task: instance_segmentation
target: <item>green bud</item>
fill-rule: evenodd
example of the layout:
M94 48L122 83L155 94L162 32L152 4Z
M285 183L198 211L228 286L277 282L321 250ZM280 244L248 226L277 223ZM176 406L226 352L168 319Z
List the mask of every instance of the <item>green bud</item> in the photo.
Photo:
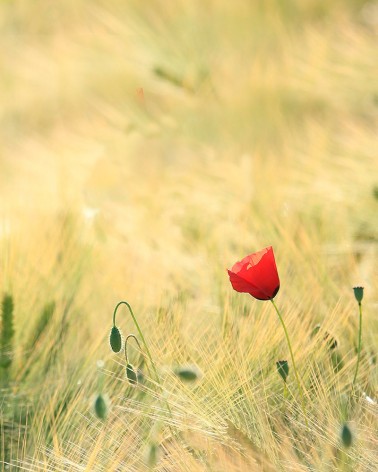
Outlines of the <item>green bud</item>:
M363 298L364 288L362 287L355 287L353 288L354 292L354 295L358 303L360 304Z
M289 373L289 368L288 361L284 360L276 362L277 369L279 374L285 383Z
M350 429L348 425L345 423L342 428L341 433L341 440L343 445L347 448L351 447L353 441L353 437Z
M127 364L126 369L126 375L128 380L131 385L136 385L138 381L138 375L137 373L131 364Z
M122 348L122 339L120 331L117 326L113 326L111 330L110 337L110 345L113 352L120 352Z
M108 410L108 406L106 401L102 394L98 394L94 402L94 408L95 414L99 419L104 420L107 416Z
M189 382L193 382L201 378L202 374L198 367L194 365L188 365L184 366L175 367L174 372L182 381Z

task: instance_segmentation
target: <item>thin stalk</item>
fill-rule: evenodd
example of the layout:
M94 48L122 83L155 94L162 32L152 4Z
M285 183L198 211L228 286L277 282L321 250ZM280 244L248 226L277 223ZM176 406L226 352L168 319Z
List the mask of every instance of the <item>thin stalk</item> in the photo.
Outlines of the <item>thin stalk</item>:
M305 418L306 426L308 427L307 415L306 414L304 399L303 389L301 385L296 366L293 353L291 344L287 329L283 319L273 299L269 300L271 301L275 309L284 330L284 331L289 349L295 375L300 395L301 401L302 410Z
M286 382L284 382L284 399L286 399L288 394L288 390Z
M158 384L163 394L164 394L164 390L162 386L161 382L156 366L154 362L146 341L142 331L137 320L129 303L125 301L120 301L116 306L114 310L113 317L113 326L115 326L116 316L117 311L120 305L125 304L128 308L141 340L144 346L145 351L152 366L155 377ZM168 401L165 398L166 405L169 412L172 417L173 417Z
M354 377L352 385L354 387L357 377L359 367L361 350L362 340L362 306L360 301L359 304L359 335L358 354L356 368Z
M137 338L134 334L130 334L126 337L125 344L125 348L124 346L125 354L125 358L126 364L129 364L128 347L128 343L129 339L134 339L137 345L139 350L142 354L145 360L146 356L142 349L138 339ZM151 375L151 371L147 362L147 367L150 377Z

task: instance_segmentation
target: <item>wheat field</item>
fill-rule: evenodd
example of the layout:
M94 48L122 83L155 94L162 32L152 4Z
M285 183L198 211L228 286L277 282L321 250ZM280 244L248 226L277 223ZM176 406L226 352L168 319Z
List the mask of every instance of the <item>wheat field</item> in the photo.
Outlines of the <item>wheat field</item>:
M150 3L133 0L1 1L0 6L1 47L0 78L0 285L3 304L0 353L7 362L0 365L0 471L172 472L337 471L370 472L378 471L378 257L378 167L377 144L378 104L378 2L357 0L156 0ZM275 300L287 325L305 395L302 409L283 330L271 304L233 291L225 270L248 254L272 245L282 286ZM161 383L151 372L151 364L132 339L129 345L130 362L143 371L144 379L132 386L126 377L124 352L112 353L109 342L114 306L123 299L131 305L148 344ZM356 386L352 383L357 361L359 313L352 287L364 286L362 348ZM123 337L138 333L125 304L116 316ZM202 374L195 382L184 382L174 370L189 364ZM277 372L276 361L289 360L287 386ZM352 445L346 448L341 433L344 424L352 433ZM93 406L99 394L106 400L102 417ZM14 305L12 326L4 319L10 303Z

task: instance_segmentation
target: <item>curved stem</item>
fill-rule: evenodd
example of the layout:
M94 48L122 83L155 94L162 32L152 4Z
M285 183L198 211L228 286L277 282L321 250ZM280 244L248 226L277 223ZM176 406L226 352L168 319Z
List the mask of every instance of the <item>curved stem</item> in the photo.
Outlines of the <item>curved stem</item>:
M303 389L301 385L296 366L293 353L291 344L287 329L283 319L273 299L269 300L271 301L275 309L284 330L284 331L289 349L295 375L300 395L301 401L302 410L305 418L306 425L308 428L308 423L306 413L304 399Z
M98 390L101 395L103 391L104 379L103 372L98 367Z
M354 387L357 377L359 367L361 350L362 340L362 306L360 301L359 304L359 335L358 354L356 368L354 377L352 385Z
M137 320L129 303L125 301L120 301L116 306L114 310L113 317L113 326L115 326L116 316L117 311L119 307L123 304L127 306L139 335L141 339L145 349L145 351L152 366L156 380L162 392L165 393L161 383L159 375L151 354L144 336L142 331ZM165 399L168 411L172 417L172 413L170 407L167 400ZM126 350L125 353L126 356Z
M137 344L140 351L144 356L144 354L142 350L141 346L137 338L134 334L130 334L126 337L125 342L125 348L124 346L125 354L125 359L127 364L129 364L129 361L127 347L128 347L127 345L128 341L130 338L134 339Z
M137 337L133 334L130 334L126 337L125 342L124 348L125 354L125 358L126 364L129 364L128 349L128 341L130 338L134 339L137 344L139 350L142 354L145 359L146 357L146 356L141 346ZM151 375L151 371L147 362L147 367L150 377Z

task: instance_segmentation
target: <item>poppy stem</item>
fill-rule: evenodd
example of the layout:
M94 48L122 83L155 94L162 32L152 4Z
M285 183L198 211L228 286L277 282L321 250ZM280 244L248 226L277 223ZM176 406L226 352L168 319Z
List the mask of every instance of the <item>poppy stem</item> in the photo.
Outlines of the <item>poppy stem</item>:
M137 337L133 334L129 334L126 338L124 346L126 364L129 364L128 347L128 343L130 339L134 339L137 345L140 352L143 356L145 359L146 357L146 356L142 349L142 348ZM151 376L151 372L148 364L147 363L147 368L150 376Z
M309 427L305 408L303 389L300 382L299 377L296 366L293 353L291 344L287 329L279 310L278 309L273 299L270 299L275 309L284 330L284 331L289 349L291 358L296 379L300 395L301 401L302 410L305 418L306 426Z
M361 301L358 302L359 306L359 335L358 354L356 368L354 377L352 385L354 387L357 377L359 367L361 350L362 340L362 308Z
M284 398L286 399L288 394L288 390L287 385L285 380L284 383Z
M155 364L142 331L137 320L129 303L125 301L120 301L116 306L114 310L113 317L113 324L115 327L116 315L117 311L120 305L125 304L128 308L134 323L136 327L141 340L144 346L145 350L154 372L155 378L163 394L165 389L163 389L159 375ZM169 414L173 417L168 401L165 399L166 404ZM125 355L127 355L127 349L125 344ZM135 336L132 337L136 339Z

